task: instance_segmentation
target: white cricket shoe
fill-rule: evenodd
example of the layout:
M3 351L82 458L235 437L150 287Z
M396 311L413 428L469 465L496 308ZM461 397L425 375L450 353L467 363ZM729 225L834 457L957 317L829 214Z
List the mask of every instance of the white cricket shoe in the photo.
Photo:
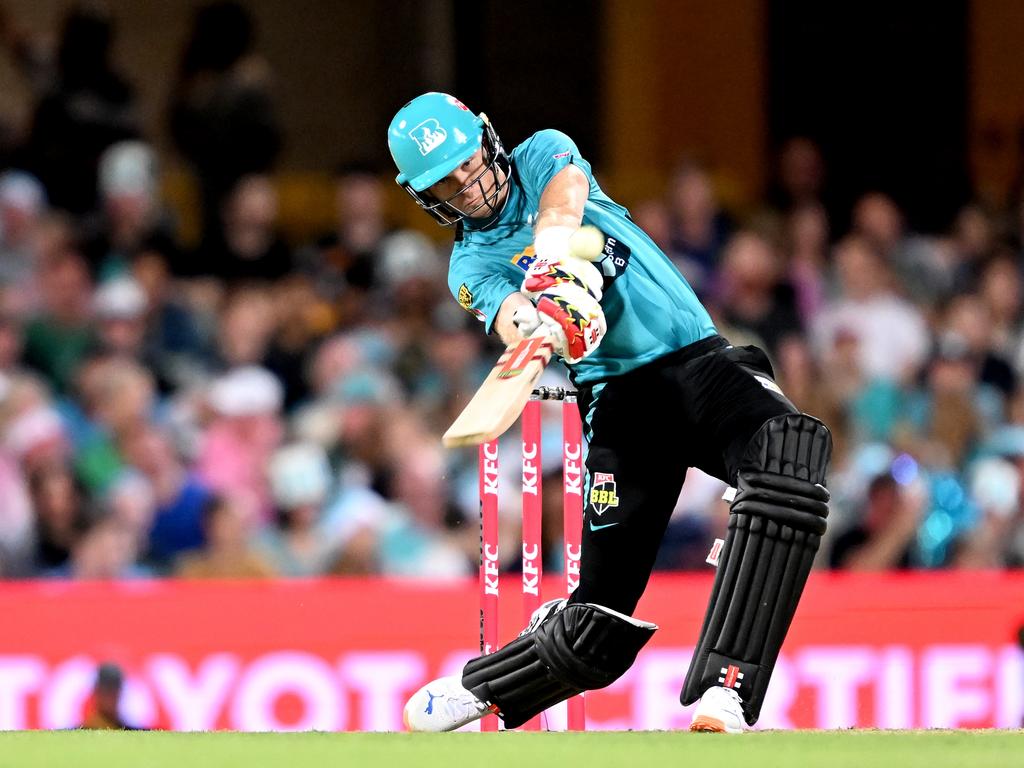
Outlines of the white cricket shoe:
M735 690L717 685L705 691L696 707L690 727L690 731L699 732L730 733L743 733L745 726L740 696Z
M461 676L450 676L437 679L420 688L407 702L403 711L403 720L407 730L425 732L442 732L455 730L482 717L497 709L481 701L461 685Z

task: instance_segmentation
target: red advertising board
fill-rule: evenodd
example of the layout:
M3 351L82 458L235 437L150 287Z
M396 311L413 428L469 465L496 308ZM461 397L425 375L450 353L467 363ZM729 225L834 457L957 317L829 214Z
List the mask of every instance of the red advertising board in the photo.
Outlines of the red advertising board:
M401 730L401 707L408 694L431 677L457 671L479 644L478 586L473 580L442 585L378 580L336 580L301 582L231 583L138 582L117 584L15 583L0 585L0 610L5 629L0 638L0 729L69 727L77 724L99 661L113 660L124 666L128 677L123 705L127 718L138 725L176 729L317 730ZM758 726L790 728L1018 727L1024 712L1024 660L1015 635L1024 618L1024 572L866 575L814 574L777 667ZM587 694L588 728L666 729L687 726L690 716L677 699L711 584L708 576L655 576L636 615L662 627L628 674L607 690ZM502 592L501 641L506 643L518 629L522 607L514 583ZM564 728L564 707L556 707L545 717L548 728ZM545 582L546 595L558 595L565 585L555 578Z

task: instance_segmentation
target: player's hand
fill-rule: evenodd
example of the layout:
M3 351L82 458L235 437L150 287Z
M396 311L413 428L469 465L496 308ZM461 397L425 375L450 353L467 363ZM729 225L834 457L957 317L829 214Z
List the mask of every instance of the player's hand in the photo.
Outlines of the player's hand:
M525 305L517 308L513 315L513 321L524 337L532 336L541 326L553 341L553 350L569 364L578 363L598 346L606 330L605 318L599 304L595 303L597 315L587 317L584 321L580 314L562 306L557 298L553 299L542 297L539 306Z
M546 334L555 340L554 345L555 351L560 354L559 350L564 349L566 340L564 329L555 319L541 313L537 309L532 303L517 308L513 314L512 321L524 339L528 338L542 328Z
M600 302L602 296L603 276L593 264L570 254L569 242L574 230L566 227L549 227L540 233L535 242L536 258L527 271L521 290L535 304L541 320L553 328L548 321L552 321L562 332L552 334L560 343L554 350L570 365L582 360L598 346L606 331L606 321Z

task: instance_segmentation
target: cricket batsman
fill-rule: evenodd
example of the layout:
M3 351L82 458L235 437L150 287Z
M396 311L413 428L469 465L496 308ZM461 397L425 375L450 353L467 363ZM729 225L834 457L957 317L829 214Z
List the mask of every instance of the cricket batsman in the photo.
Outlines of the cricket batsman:
M400 108L389 128L389 148L399 171L397 181L429 216L456 231L448 284L457 301L509 345L545 327L575 384L589 448L586 459L587 489L579 586L569 598L544 603L519 637L496 652L470 660L459 675L434 680L411 697L403 714L408 728L421 731L451 731L494 711L513 729L552 705L585 691L608 686L625 672L658 627L634 616L688 468L695 466L734 487L728 530L704 621L680 697L682 705L698 702L690 730L737 733L757 721L771 675L826 527L829 495L824 486L831 449L831 434L820 421L799 411L776 385L768 358L756 347L734 347L718 334L705 308L665 254L595 182L590 166L571 139L557 130L540 130L507 155L491 123L448 94L425 93ZM582 225L594 225L604 236L604 250L591 262L572 256L571 238Z

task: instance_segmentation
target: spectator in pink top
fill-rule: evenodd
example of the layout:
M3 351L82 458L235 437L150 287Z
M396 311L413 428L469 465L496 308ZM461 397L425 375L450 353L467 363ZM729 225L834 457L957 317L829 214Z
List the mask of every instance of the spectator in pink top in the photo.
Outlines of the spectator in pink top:
M271 516L272 504L266 473L268 462L283 436L284 428L281 415L283 389L278 379L266 369L254 366L246 366L232 370L213 382L208 394L208 403L214 415L202 443L196 466L199 475L213 490L232 497L239 505L244 518L251 523L267 521Z

